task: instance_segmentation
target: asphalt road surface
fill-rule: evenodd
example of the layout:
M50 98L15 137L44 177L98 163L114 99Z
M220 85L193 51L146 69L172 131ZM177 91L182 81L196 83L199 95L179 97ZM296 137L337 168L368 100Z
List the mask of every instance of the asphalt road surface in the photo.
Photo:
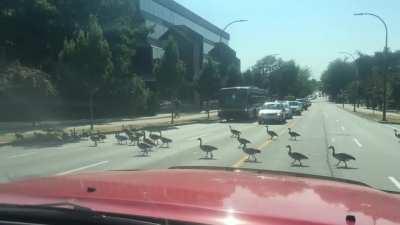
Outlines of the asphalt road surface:
M278 133L280 137L275 140L268 140L265 127L254 122L237 123L233 122L203 123L174 127L163 132L163 136L174 139L169 148L157 148L147 157L143 157L138 147L118 144L112 135L108 136L105 143L99 143L98 147L92 147L92 143L88 140L54 147L17 147L5 146L0 148L0 181L5 182L29 177L70 174L90 171L117 170L152 169L168 168L174 166L221 166L243 168L252 168L295 172L345 178L363 182L380 189L395 191L400 191L400 143L394 136L393 127L364 119L345 111L333 104L321 101L316 101L309 110L291 120L287 124L275 125L270 125L270 129ZM228 125L241 131L243 137L251 141L250 147L261 149L261 154L257 155L258 162L247 161L247 156L238 146L237 140L231 137ZM334 145L337 152L344 152L352 155L358 160L349 162L349 168L336 167L337 161L327 149L327 145ZM293 150L307 155L310 159L303 161L303 167L292 165L286 147L289 143ZM203 144L212 145L218 148L214 153L214 159L204 159L205 154L199 149L199 137L203 139ZM288 126L302 135L297 141L289 140Z

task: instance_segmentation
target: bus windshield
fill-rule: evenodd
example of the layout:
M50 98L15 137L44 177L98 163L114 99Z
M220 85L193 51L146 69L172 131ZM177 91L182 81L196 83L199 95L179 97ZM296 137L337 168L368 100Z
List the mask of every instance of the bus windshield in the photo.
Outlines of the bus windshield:
M247 90L245 89L224 89L226 90L221 90L220 95L220 103L221 107L242 107L246 106L247 100Z

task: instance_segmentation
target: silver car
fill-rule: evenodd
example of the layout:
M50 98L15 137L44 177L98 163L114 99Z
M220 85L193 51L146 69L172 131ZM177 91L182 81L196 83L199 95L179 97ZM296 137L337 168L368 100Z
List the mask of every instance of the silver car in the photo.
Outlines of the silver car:
M280 101L282 102L278 102L281 103L284 107L285 111L286 119L292 119L293 117L293 111L289 104L289 101Z
M258 116L258 120L259 124L264 124L268 121L272 121L284 123L286 122L286 115L285 110L283 104L276 102L266 102L259 111Z
M302 103L297 101L289 101L289 105L292 110L294 115L301 115L302 109L303 111L302 107Z

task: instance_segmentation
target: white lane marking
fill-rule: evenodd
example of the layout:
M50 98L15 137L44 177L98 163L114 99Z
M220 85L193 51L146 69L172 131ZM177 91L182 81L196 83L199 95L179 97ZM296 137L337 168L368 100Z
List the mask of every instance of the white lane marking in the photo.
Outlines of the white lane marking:
M396 130L396 129L399 130L399 129L393 126L387 125L385 125L386 127Z
M39 153L37 152L29 152L31 153L27 153L19 154L8 157L10 159L16 158L23 157L35 154Z
M345 131L345 127L343 126L341 126L342 131Z
M106 164L110 161L103 161L96 163L85 166L70 170L58 173L55 175L58 176L65 175L76 172L90 168L98 166L104 164Z
M335 142L335 138L332 137L331 140L332 144L333 143Z
M400 188L400 182L395 178L391 176L389 176L388 178L399 190Z
M354 141L358 146L359 147L360 147L361 149L362 145L358 140L358 139L355 138L353 139Z

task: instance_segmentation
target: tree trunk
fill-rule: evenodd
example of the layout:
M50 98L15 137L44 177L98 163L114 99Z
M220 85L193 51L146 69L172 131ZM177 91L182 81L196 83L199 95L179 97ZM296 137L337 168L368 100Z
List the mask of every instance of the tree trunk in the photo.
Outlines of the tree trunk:
M94 95L92 92L89 97L89 102L90 118L90 130L93 130L94 126L94 118L93 99Z
M210 117L210 104L208 99L207 104L207 118L209 121Z

